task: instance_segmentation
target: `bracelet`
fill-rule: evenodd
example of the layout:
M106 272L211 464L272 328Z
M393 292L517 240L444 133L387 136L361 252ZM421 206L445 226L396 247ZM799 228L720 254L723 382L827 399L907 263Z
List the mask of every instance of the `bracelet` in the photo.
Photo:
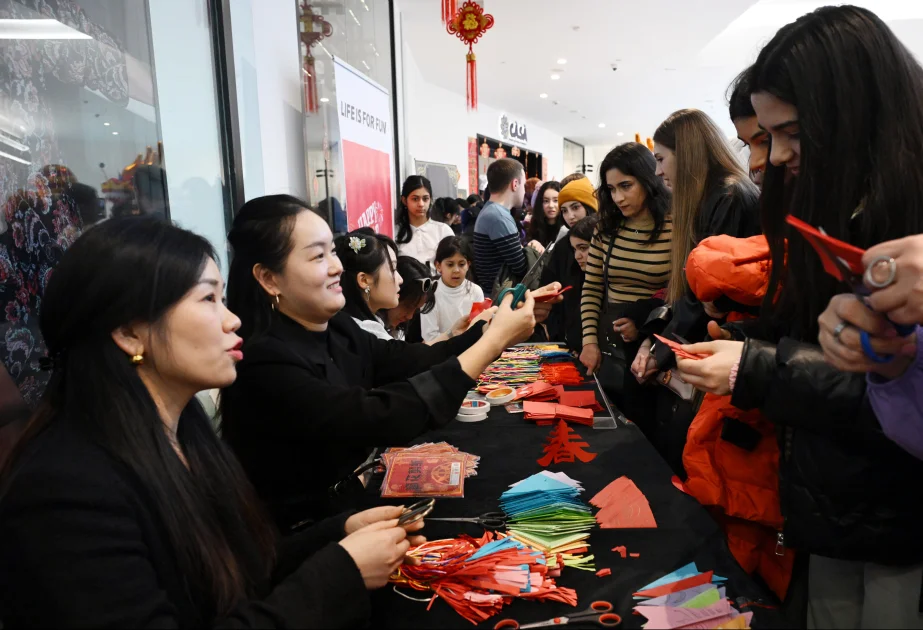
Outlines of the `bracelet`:
M733 392L735 387L739 369L741 359L739 357L738 359L730 370L728 379L730 392Z

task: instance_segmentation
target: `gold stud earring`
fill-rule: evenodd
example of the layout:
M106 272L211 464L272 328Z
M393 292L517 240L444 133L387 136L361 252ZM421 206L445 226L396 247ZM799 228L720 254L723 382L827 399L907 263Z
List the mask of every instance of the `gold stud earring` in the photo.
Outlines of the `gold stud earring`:
M139 353L131 357L131 361L132 365L137 366L135 367L142 365L144 360L143 353Z

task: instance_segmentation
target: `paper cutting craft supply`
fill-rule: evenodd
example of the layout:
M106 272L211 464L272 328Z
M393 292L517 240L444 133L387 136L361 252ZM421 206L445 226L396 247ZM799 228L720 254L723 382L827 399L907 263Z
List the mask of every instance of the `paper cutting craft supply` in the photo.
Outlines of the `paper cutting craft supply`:
M601 412L603 408L599 403L593 390L573 390L571 391L565 391L561 396L559 400L561 405L573 407L586 408Z
M516 394L515 390L512 388L506 387L502 387L487 393L486 398L490 405L504 405L512 401Z
M601 577L610 576L612 572L610 568L604 568L596 572L597 577Z
M554 385L579 385L583 383L583 378L578 369L572 361L564 363L545 363L541 365L540 372L540 377L544 381Z
M540 294L539 296L535 297L535 301L540 303L543 302L548 302L552 301L569 290L573 288L572 286L567 286L555 292L549 293Z
M557 473L545 470L514 484L500 496L501 508L507 516L507 525L510 536L546 553L549 565L563 565L585 570L595 570L592 555L586 555L589 549L589 532L595 525L591 509L578 497L583 490L579 482L562 473Z
M544 467L553 463L572 462L576 460L586 463L595 459L596 454L585 450L588 446L581 436L572 430L564 420L559 420L547 439L547 443L544 448L545 455L538 460L538 464Z
M631 553L629 554L630 558L638 558L640 557L640 553Z
M462 404L459 411L459 414L466 415L478 415L489 410L489 405L486 401L466 399Z
M462 453L459 449L445 442L437 443L425 443L408 447L393 447L389 448L382 454L380 458L384 468L388 467L395 456L402 453L407 454L447 454ZM477 468L479 461L479 456L468 453L464 453L469 457L466 462L465 477L471 477L477 475Z
M381 496L386 498L423 497L459 498L464 496L464 484L467 453L421 455L417 454L398 453L389 463L382 487Z
M518 347L506 350L499 359L490 364L478 380L477 392L484 394L499 388L511 386L516 387L534 382L540 378L539 354L533 347Z
M682 344L656 334L653 335L658 342L670 348L677 358L683 358L693 360L700 360L706 358L711 355L703 354L696 354L690 353L682 349Z
M612 482L591 499L590 503L601 509L596 515L596 519L602 529L625 528L656 528L657 525L646 497L641 492L631 480L624 476Z
M474 414L464 414L460 413L456 416L456 420L460 422L469 423L479 422L483 421L487 419L489 414L485 411L486 412L482 412Z
M437 599L442 599L465 619L476 625L498 613L503 606L512 602L514 598L541 601L552 601L576 606L577 596L574 590L556 585L543 552L532 548L512 538L486 532L480 539L463 536L453 539L430 541L410 550L408 556L419 561L419 566L403 564L389 581L397 587L408 587L418 591L433 593L427 609L431 608Z
M507 526L507 516L502 512L488 512L475 517L440 517L427 519L431 521L472 523L477 524L488 530L505 530Z
M515 400L529 400L538 402L545 401L558 400L560 396L563 392L563 388L559 388L543 381L537 381L521 387L516 390L515 395Z
M398 525L402 527L412 525L424 519L434 509L435 503L435 499L424 499L412 505L404 510L398 520Z
M469 320L473 320L484 311L492 307L492 301L488 298L481 302L473 303L471 309L469 313Z
M725 587L715 584L724 580L710 572L700 573L695 563L691 563L649 584L635 594L635 598L646 599L637 602L634 611L647 619L644 629L651 630L680 628L687 629L728 627L746 629L750 627L752 613L741 614L727 599Z
M615 628L620 626L622 621L620 616L612 612L613 606L609 601L594 601L589 608L584 611L554 618L550 620L521 625L513 619L503 619L494 626L494 630L522 630L571 624L585 624L592 623L605 628Z

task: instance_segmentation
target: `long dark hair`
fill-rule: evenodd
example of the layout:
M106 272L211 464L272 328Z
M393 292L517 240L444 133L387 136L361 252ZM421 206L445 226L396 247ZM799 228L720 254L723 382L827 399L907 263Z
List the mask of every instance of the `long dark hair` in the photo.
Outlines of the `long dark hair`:
M631 141L616 147L607 154L599 167L600 185L597 191L600 218L599 231L605 236L614 236L625 222L625 217L614 201L607 187L606 176L610 170L617 169L624 174L635 178L645 191L646 205L654 220L654 229L647 242L653 243L660 239L667 215L670 214L671 194L660 177L656 175L656 161L652 153L646 146Z
M752 93L766 92L797 107L800 132L799 175L786 186L784 166L767 165L761 204L761 222L772 252L772 274L763 309L777 322L792 321L794 337L814 340L817 336L817 318L840 287L824 270L816 254L784 221L788 213L862 248L923 231L923 175L911 159L923 144L923 69L887 25L870 11L852 6L823 7L780 29L761 52L752 70ZM788 236L788 269L797 269L797 273L788 273L785 263L785 240Z
M551 242L553 242L564 223L562 214L559 207L557 222L553 225L549 224L543 208L543 201L545 193L549 190L560 192L561 188L560 184L556 181L547 181L539 189L536 198L536 204L532 211L532 218L528 230L527 241L536 240L543 245L547 245Z
M335 238L335 245L337 254L343 266L343 270L340 283L346 302L343 310L356 319L370 320L375 318L358 284L357 274L364 273L374 277L384 265L390 271L396 267L397 247L394 241L388 236L376 233L370 228L364 227Z
M228 276L227 296L229 309L239 316L242 323L239 334L248 342L264 333L269 328L272 315L272 305L270 297L253 275L254 266L259 264L273 272L280 274L292 249L292 233L298 214L312 209L304 201L288 195L270 195L252 199L244 204L237 214L228 237L233 256Z
M397 244L405 244L411 241L412 233L408 209L403 200L414 191L421 188L426 189L432 199L433 194L430 180L424 176L418 175L410 175L404 182L401 191L401 197L398 204L397 217L396 221L398 228L396 240Z
M752 72L753 70L752 65L740 73L734 80L729 88L730 94L728 98L729 112L729 116L732 121L743 118L749 118L757 116L751 102L752 86Z
M209 625L215 616L228 613L240 599L253 595L258 584L267 578L274 562L274 533L267 524L253 489L241 468L220 440L196 399L182 412L176 436L190 467L187 471L168 439L158 407L127 356L113 341L111 331L137 321L153 324L156 336L166 334L162 327L163 316L198 283L205 263L216 256L206 239L154 217L130 217L106 221L86 232L67 252L49 280L39 323L54 367L45 397L4 470L4 485L23 450L47 427L65 421L96 443L136 477L149 496L171 544L189 598L202 604L202 625ZM241 556L238 544L254 541L257 553L250 557Z
M415 304L423 300L423 305L420 309L421 313L426 314L432 311L435 306L435 283L431 282L429 291L423 291L424 282L427 278L432 281L432 276L429 267L415 258L408 256L399 256L396 263L396 267L403 280L399 293L399 304L403 305L408 303ZM447 237L444 241L451 237Z

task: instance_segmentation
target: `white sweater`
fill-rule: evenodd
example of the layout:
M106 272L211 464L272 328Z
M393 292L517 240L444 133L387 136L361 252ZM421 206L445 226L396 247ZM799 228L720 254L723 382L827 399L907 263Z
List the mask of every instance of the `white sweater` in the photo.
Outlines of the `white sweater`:
M440 242L445 238L455 235L451 228L445 223L429 220L420 227L411 227L411 240L407 243L399 245L399 255L413 257L432 268L437 248Z
M430 341L441 334L451 331L453 325L465 315L469 314L473 303L484 301L483 291L479 286L468 280L463 281L461 285L455 288L447 287L440 278L435 292L435 306L432 311L421 315L421 331L424 341Z

